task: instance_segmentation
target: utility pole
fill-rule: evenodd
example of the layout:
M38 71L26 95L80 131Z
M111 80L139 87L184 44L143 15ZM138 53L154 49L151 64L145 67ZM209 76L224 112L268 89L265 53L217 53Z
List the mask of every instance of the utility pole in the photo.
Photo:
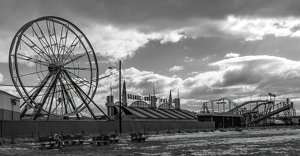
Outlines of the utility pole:
M119 61L119 132L121 135L122 131L122 123L121 108L121 102L122 104L121 99L121 95L122 97L121 92L121 61Z
M121 90L121 61L119 61L119 68L115 67L108 67L108 69L112 69L114 68L118 70L119 70L119 133L122 133L122 123L121 108L122 104L120 103L122 103L121 98L122 95Z

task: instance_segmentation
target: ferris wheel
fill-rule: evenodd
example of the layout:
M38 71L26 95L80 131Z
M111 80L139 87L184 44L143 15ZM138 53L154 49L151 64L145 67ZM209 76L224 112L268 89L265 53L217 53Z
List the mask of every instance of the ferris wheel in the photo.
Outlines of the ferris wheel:
M20 28L14 37L12 41L9 53L9 65L10 73L14 86L24 102L21 106L22 110L21 115L22 118L28 110L31 110L31 120L36 120L40 115L48 119L52 117L68 117L72 116L79 119L83 116L82 113L87 113L97 120L97 116L93 113L93 108L97 107L104 115L105 113L92 100L95 95L97 89L99 77L98 67L96 55L88 39L79 28L72 23L62 18L51 16L46 16L30 21Z

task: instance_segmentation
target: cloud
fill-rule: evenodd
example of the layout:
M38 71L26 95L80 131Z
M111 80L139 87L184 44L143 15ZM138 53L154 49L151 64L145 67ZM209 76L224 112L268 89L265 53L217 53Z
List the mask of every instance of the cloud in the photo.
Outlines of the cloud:
M135 55L136 50L146 45L149 41L154 40L160 40L161 44L169 42L178 42L182 38L184 38L184 35L180 34L177 30L171 31L159 32L155 32L147 34L134 29L119 29L114 26L110 25L96 25L93 27L88 29L92 29L86 32L89 37L91 42L94 46L94 50L99 53L103 56L108 57L113 61L120 60L132 57Z
M211 66L215 66L220 68L221 77L218 82L217 82L211 86L218 87L235 87L233 86L248 87L249 91L253 91L257 93L262 92L272 92L280 94L284 94L288 93L293 92L300 89L299 87L292 85L296 83L298 78L299 80L300 74L300 62L278 57L265 55L260 56L247 56L222 60L211 64Z
M200 37L211 37L234 38L242 38L248 41L261 40L267 35L273 35L277 37L282 37L286 36L291 37L299 37L300 35L299 29L300 21L297 17L282 17L278 18L249 16L237 16L231 15L226 18L219 20L209 19L205 18L201 19L195 19L194 22L197 23L192 26L187 26L183 32L189 37L195 38Z
M271 92L277 95L279 100L284 100L284 97L292 97L300 91L300 87L293 85L297 84L300 77L300 62L279 57L264 55L258 56L246 56L226 59L209 64L211 66L216 67L216 70L207 72L202 72L194 76L191 76L183 80L181 91L181 97L185 99L210 100L224 97L228 97L235 99L251 95L257 95L264 94Z
M95 23L88 27L80 28L88 38L92 45L94 49L95 53L97 53L104 57L108 57L110 61L122 60L133 57L138 49L145 46L149 41L154 40L159 40L162 45L169 42L177 42L181 39L185 37L184 35L180 33L180 30L174 30L157 32L145 33L141 32L136 29L120 29L115 26L111 25L102 25ZM7 45L9 45L11 41L7 40L4 43L0 42L0 47L3 43L3 47L9 49ZM7 59L3 60L0 59L3 63L8 61Z
M228 97L235 99L251 95L257 95L271 92L277 95L277 100L283 100L287 96L292 97L300 92L300 87L293 85L298 83L300 76L300 62L279 57L264 55L258 56L247 56L225 59L210 64L208 64L216 69L212 71L195 73L187 78L183 79L179 77L170 77L158 74L151 71L140 70L134 67L122 69L122 81L126 80L127 93L132 94L145 96L149 95L153 95L153 87L154 85L156 97L167 98L170 90L171 90L174 97L178 89L179 91L182 102L181 108L186 109L191 109L196 110L201 108L203 100L204 101L221 98L222 97ZM106 96L110 94L110 83L113 90L113 94L115 98L115 102L118 101L118 74L113 74L112 76L100 80L94 100L99 106L105 110ZM111 72L108 70L99 77L107 75Z
M215 99L223 97L230 97L234 99L251 95L257 95L272 92L279 96L289 94L294 94L300 92L300 87L293 85L297 83L300 77L300 62L294 61L279 57L264 55L258 56L246 56L221 60L208 65L215 67L215 70L206 72L196 73L185 79L178 77L168 77L149 71L141 71L135 68L130 68L122 70L123 78L127 83L127 88L130 93L137 94L149 95L153 93L153 86L154 84L157 95L160 96L167 97L169 90L173 91L179 89L181 99L200 100L206 100ZM117 89L117 85L118 75L115 75L114 82L115 89ZM182 105L187 107L188 103ZM201 105L201 103L197 103L197 105Z
M225 57L226 58L233 58L241 56L240 55L240 54L229 52L231 53L226 54Z
M2 74L0 72L0 82L3 82L4 80L4 78Z
M121 27L118 25L108 24L104 25L96 22L85 27L83 27L83 32L85 32L94 47L95 51L103 56L110 58L111 61L122 60L133 57L138 49L146 46L150 41L157 40L162 44L168 43L169 42L174 43L186 38L216 37L227 38L240 38L249 41L261 40L268 35L273 35L276 37L300 37L300 33L299 29L300 21L297 17L269 17L247 16L238 16L230 15L221 19L213 19L202 17L196 17L182 25L182 24L175 27L172 26L172 20L164 26L168 29L157 29L155 24L146 25L149 29L147 30L141 29L146 26L137 24L131 27ZM185 58L185 62L193 60L190 58ZM180 21L173 21L176 23ZM207 58L203 59L207 61Z
M188 73L188 75L195 75L200 73L201 72L193 71L195 72Z
M1 2L0 17L1 23L0 37L0 54L7 56L10 43L12 38L20 27L27 22L41 16L50 15L63 17L75 24L84 32L91 42L96 52L108 58L112 61L121 60L133 57L137 50L145 46L152 40L158 40L161 44L178 42L183 39L188 38L213 37L232 38L241 38L247 41L261 40L267 35L295 37L300 37L300 31L299 30L300 20L298 20L299 11L294 6L298 5L298 1L280 2L272 3L268 1L261 1L253 2L243 1L227 3L221 1L217 3L208 0L199 2L183 1L141 2L132 0L124 2L120 5L114 1L98 1L92 0L87 3L79 1L72 1L72 5L67 1L56 3L59 1L31 2L21 2L12 0L8 2ZM7 62L7 57L1 57L0 62ZM7 18L8 13L11 18ZM26 14L26 18L22 17ZM154 6L160 6L159 8Z
M175 77L169 77L158 74L151 71L142 71L137 69L133 67L125 69L122 69L122 81L126 80L126 84L127 92L128 94L143 95L141 96L153 95L153 85L154 87L156 96L161 97L167 98L170 90L176 91L181 85L183 80L181 78ZM109 88L109 84L111 83L114 95L118 97L118 74L115 74L110 77L99 81L98 93L106 93L106 95Z
M184 62L190 62L194 61L194 59L187 56L184 58Z
M182 70L183 70L183 66L175 66L171 68L168 70L172 72L176 72Z

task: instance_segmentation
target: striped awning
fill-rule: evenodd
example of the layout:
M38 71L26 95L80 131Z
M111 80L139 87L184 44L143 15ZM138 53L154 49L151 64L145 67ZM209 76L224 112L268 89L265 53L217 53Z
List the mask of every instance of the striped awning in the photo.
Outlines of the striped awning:
M192 119L192 120L197 119L197 117L186 113L180 110L172 109L168 109L150 108L132 107L122 107L123 112L124 110L125 115L131 115L137 118L154 119Z

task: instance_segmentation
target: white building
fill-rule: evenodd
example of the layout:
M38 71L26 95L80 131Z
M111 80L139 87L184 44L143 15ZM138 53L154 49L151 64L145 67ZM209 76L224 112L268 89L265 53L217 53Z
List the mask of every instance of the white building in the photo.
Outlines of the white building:
M20 120L20 98L8 93L4 91L0 90L0 120Z

